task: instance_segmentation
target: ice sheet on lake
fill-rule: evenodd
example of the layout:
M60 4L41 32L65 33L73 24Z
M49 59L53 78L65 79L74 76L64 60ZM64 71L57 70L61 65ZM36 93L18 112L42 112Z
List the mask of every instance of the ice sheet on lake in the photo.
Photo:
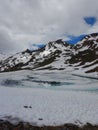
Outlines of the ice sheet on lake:
M49 71L44 72L42 71L22 71L18 72L4 73L0 74L0 118L5 118L10 120L13 121L12 119L18 119L31 122L32 123L40 125L58 125L66 123L73 123L80 122L85 123L90 122L88 123L98 124L98 89L97 80L84 78L73 76L69 73L64 74L66 73L63 71L54 71L50 73ZM3 84L7 82L13 86L5 86L7 85ZM52 82L56 83L58 83L58 85L50 84L48 84Z

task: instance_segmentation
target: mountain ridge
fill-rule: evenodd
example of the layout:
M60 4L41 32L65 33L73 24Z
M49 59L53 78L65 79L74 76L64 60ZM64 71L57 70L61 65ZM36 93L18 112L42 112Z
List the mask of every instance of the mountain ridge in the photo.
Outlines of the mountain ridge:
M32 51L28 49L22 52L16 54L6 59L1 61L0 66L0 72L5 72L21 70L27 69L32 70L44 69L53 70L66 70L68 67L73 70L78 70L80 69L85 70L85 73L94 73L94 71L97 75L98 71L98 33L94 33L84 37L81 41L74 45L69 44L66 42L62 41L62 39L59 39L55 41L52 41L47 44L43 48L36 50Z

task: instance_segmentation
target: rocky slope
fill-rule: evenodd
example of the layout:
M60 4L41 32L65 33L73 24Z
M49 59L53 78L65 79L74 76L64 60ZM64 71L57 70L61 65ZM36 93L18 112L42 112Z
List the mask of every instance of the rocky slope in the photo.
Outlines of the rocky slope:
M81 41L74 45L71 45L65 42L60 39L56 41L50 42L44 47L38 50L34 51L26 50L20 53L18 53L4 60L0 63L0 72L13 71L25 69L37 70L38 69L44 69L55 70L53 69L61 70L65 70L69 68L69 67L73 69L74 70L78 70L82 68L82 71L83 69L85 73L90 73L95 72L97 75L98 71L98 33L93 33L95 34L88 35L84 37Z
M86 73L94 72L98 72L98 34L96 33L92 34L87 36L74 46L73 47L73 52L76 52L74 53L73 53L70 60L69 59L69 63L78 67L80 67L84 68Z
M68 57L69 57L71 53L71 48L70 50L71 46L69 44L65 43L61 40L56 40L58 41L50 42L46 45L46 46L41 49L34 51L32 51L28 50L28 49L20 53L18 53L10 57L5 60L3 60L0 66L0 70L1 72L6 71L11 71L25 69L37 69L41 67L47 67L51 69L57 69L61 68L65 69L65 63L64 63ZM58 61L62 60L61 61L61 62Z

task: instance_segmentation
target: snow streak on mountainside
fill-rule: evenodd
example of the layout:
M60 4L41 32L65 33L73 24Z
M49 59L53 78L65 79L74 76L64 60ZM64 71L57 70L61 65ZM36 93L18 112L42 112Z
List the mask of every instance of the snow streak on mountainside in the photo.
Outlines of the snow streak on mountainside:
M38 69L40 67L47 67L53 69L56 67L56 69L61 69L62 66L64 70L65 68L66 67L62 65L66 64L64 63L68 58L70 55L70 50L71 46L66 43L65 43L61 40L56 40L58 41L50 42L43 48L36 51L31 51L27 49L26 51L16 54L10 57L3 61L2 62L0 68L1 71L11 71L25 69ZM55 64L53 63L56 62L60 63L59 67L51 64ZM61 60L61 62L58 61Z
M64 42L60 39L56 41L50 42L44 47L38 50L34 51L26 50L20 53L18 53L2 61L0 65L0 72L13 71L25 69L36 70L40 69L44 69L55 70L53 69L60 70L65 70L65 72L69 68L76 71L82 70L83 71L86 73L94 73L94 71L97 75L98 71L98 34L96 33L94 34L88 35L84 37L81 41L74 45L69 45L68 43Z
M76 44L73 48L73 49L75 53L76 54L72 55L71 60L70 58L69 63L74 64L78 64L74 66L80 67L79 66L83 68L83 71L84 69L86 73L94 72L98 72L98 34L96 33L94 34L92 34L87 36L81 41Z

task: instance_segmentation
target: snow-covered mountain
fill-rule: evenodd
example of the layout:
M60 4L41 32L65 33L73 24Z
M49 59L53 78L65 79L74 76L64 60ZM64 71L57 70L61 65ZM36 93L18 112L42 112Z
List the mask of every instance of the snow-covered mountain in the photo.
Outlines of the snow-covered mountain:
M79 65L82 69L83 67L86 73L93 72L98 72L98 33L96 33L89 35L85 36L85 38L84 38L79 42L73 46L73 49L72 49L74 53L72 55L70 61L69 59L69 63L73 65L75 64L75 66L79 67Z
M18 53L2 61L0 65L0 72L13 71L27 69L33 70L44 69L55 70L53 69L60 70L66 70L70 69L74 70L78 70L82 69L85 73L89 73L93 72L97 73L98 71L98 34L96 33L94 34L88 35L84 37L81 41L74 45L71 45L65 42L60 39L56 41L49 42L46 46L38 50L34 51L26 50L20 53Z
M43 68L47 69L45 68L52 69L65 69L65 63L64 63L69 57L71 53L70 50L71 52L71 45L68 44L63 42L62 40L58 40L56 41L50 42L44 47L38 50L34 51L32 51L28 50L28 49L20 53L18 53L10 57L5 60L3 60L0 66L0 71L11 71L25 69L39 69Z

